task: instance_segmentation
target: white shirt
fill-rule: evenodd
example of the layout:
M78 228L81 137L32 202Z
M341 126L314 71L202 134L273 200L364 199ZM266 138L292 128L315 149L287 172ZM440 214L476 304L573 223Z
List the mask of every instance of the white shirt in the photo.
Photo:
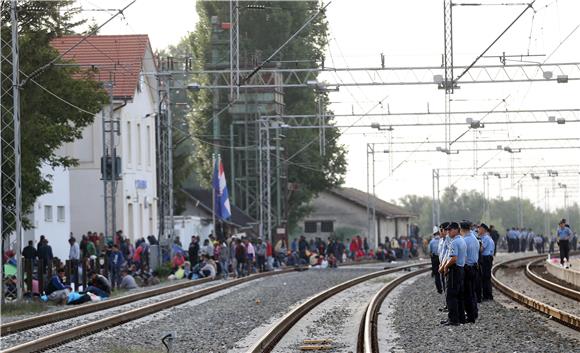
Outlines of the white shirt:
M80 248L78 243L76 242L71 245L69 253L69 259L72 260L80 260Z

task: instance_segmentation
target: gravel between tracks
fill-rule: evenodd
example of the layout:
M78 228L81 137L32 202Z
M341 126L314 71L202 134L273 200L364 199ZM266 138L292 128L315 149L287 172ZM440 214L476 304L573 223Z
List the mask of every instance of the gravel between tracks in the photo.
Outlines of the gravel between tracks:
M478 321L474 324L468 324L455 327L447 327L439 325L440 319L446 319L446 315L438 311L443 301L442 297L436 293L432 278L428 275L422 275L413 285L406 286L395 297L387 297L387 302L392 302L395 309L379 321L379 334L388 327L380 322L384 320L391 321L395 331L395 335L390 334L390 352L499 352L540 352L544 353L557 352L580 352L580 338L577 332L561 326L541 315L520 307L494 289L496 301L481 303ZM508 303L502 306L502 302Z
M112 308L99 311L79 316L42 326L19 332L3 337L0 344L1 350L20 344L37 339L50 334L56 333L100 319L140 307L158 302L167 299L176 297L182 295L204 288L219 284L223 281L221 280L204 283L184 289L179 290L134 302Z
M364 269L351 269L346 267L334 270L311 270L304 272L296 272L269 277L246 283L137 320L125 324L70 343L54 349L48 352L150 352L160 352L165 350L161 343L161 337L170 332L176 332L177 338L173 346L175 352L202 352L207 353L224 352L234 347L235 343L273 316L280 315L288 311L289 307L306 298L325 289L344 281L377 270L372 268Z
M287 353L300 351L300 346L304 345L304 339L327 339L333 341L327 345L333 346L328 352L339 353L355 352L357 345L357 335L360 323L371 297L387 283L402 273L399 272L371 279L339 293L320 304L299 321L284 337L273 350L274 353Z

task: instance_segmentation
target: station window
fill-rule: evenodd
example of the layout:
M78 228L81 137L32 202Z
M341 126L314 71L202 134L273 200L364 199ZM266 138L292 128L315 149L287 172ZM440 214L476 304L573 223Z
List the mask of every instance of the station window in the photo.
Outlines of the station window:
M57 206L57 222L65 222L65 207L63 206Z
M53 218L53 213L52 206L48 205L45 205L44 208L44 218L45 222L52 222Z
M332 221L322 221L321 224L321 232L324 232L329 233L334 231L334 227L333 226L334 222Z
M305 221L304 226L304 232L307 233L316 233L317 231L317 222L313 221Z

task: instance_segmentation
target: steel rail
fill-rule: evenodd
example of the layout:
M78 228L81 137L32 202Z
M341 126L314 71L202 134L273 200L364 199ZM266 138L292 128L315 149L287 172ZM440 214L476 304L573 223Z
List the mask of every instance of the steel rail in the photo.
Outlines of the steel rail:
M174 284L119 297L105 300L100 302L89 304L45 314L7 323L0 325L0 334L4 336L25 330L55 322L99 311L134 302L140 300L163 294L169 293L174 291L191 287L211 281L209 278L202 279Z
M574 315L563 311L521 293L499 281L495 275L498 269L512 263L517 262L545 257L545 255L533 255L510 260L504 261L493 266L492 271L492 282L498 290L513 300L518 302L532 309L545 314L556 321L572 328L580 332L580 317Z
M370 279L389 274L413 267L420 267L430 265L430 263L424 262L408 265L400 266L375 272L355 278L337 285L317 294L289 312L283 317L260 338L257 341L247 352L250 353L265 353L270 352L288 331L304 316L315 307L329 298L347 289Z
M290 272L295 268L285 270L266 272L240 278L213 286L207 287L187 294L148 305L84 324L58 333L53 334L6 349L1 353L16 353L35 352L58 346L69 341L77 339L83 336L91 334L149 315L192 300L200 298L237 285L264 277Z
M526 266L525 275L531 280L537 284L545 288L567 297L575 300L580 301L580 292L563 286L551 281L547 280L539 275L533 272L531 268L535 263L542 262L544 261L544 259L540 259L529 262Z
M97 303L87 304L81 306L40 315L24 319L2 324L0 326L0 336L6 336L15 333L63 320L99 311L134 302L152 297L195 286L212 281L209 277L192 281L184 281L180 283L174 284L123 296L121 297L109 299ZM349 266L363 264L373 263L373 261L362 261L344 264L339 266Z
M362 353L379 353L378 340L378 316L383 302L390 292L391 292L399 285L405 281L415 276L422 274L431 270L431 268L425 268L404 275L397 278L387 284L376 293L370 301L368 306L362 319L359 331L359 337L357 345L357 352Z

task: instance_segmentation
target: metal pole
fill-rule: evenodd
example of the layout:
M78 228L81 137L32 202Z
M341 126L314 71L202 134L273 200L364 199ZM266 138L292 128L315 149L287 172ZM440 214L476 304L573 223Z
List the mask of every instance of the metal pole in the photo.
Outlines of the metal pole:
M261 119L258 117L258 155L259 183L257 200L259 209L259 221L260 219L259 236L264 239L264 216L263 195L264 191L263 182L263 168L262 163L263 153L262 132L263 128Z
M108 213L108 182L109 174L107 166L108 152L106 141L106 124L107 126L105 110L104 108L102 111L102 169L103 191L104 219L104 226L105 242L106 244L109 238Z
M236 205L236 195L235 162L235 151L234 130L234 126L233 122L230 126L230 165L231 173L230 171L231 189L232 191L230 196L231 198L232 204Z
M545 189L545 201L544 220L544 232L545 236L549 238L551 234L550 235L549 216L549 189L547 186Z
M216 208L216 191L212 181L212 188L211 186L212 192L212 216L213 232L214 238L218 239L217 238L216 227L216 216L215 212ZM213 161L212 165L213 167L212 171L212 175L215 175L216 163L219 163L219 155L213 154L212 157L212 161ZM218 173L219 171L219 166L218 168Z
M164 98L161 87L163 83L161 76L157 75L158 89L158 97L159 101L158 106L158 113L155 117L156 131L156 157L157 161L156 166L157 189L158 233L158 238L160 242L163 237L165 229L165 207L164 202L166 189L163 182L164 178L163 168L165 167L164 156L162 149L162 144L163 136L162 125L163 115L165 111L162 106Z
M435 196L436 198L435 181L435 169L433 169L432 172L432 225L437 227L438 223L436 219L436 201Z
M21 152L20 111L20 89L19 66L19 48L17 2L16 0L11 0L11 7L12 45L12 51L13 105L14 142L14 156L15 186L15 230L16 242L15 251L17 258L17 301L23 300L23 267L21 251L22 247L22 221L21 166Z
M366 186L367 198L367 234L370 238L371 230L371 220L370 201L371 203L370 196L370 170L369 155L370 145L371 144L367 143L366 148L366 155L367 177L367 182Z
M280 130L278 125L275 131L275 138L276 158L275 162L276 184L276 225L277 227L281 225L282 211L282 187L281 172L280 143Z
M171 76L168 74L165 89L165 93L167 98L166 105L166 118L167 140L166 144L167 152L167 166L168 179L167 181L168 185L167 189L168 197L168 215L169 219L168 232L169 239L174 240L174 204L173 181L173 136L171 102L170 96Z
M114 119L113 86L114 86L113 81L111 76L109 92L109 131L110 135L109 148L111 152L111 176L110 180L111 186L111 234L113 238L113 242L115 241L114 236L117 230L116 225L116 196L117 184L116 157L115 134L116 127L115 126L116 123Z
M272 201L271 190L271 160L270 129L270 123L269 118L266 123L267 125L265 130L266 134L266 169L267 167L266 173L267 199L267 235L266 239L272 241L271 236L272 238L272 226L271 222L272 218L272 209L271 205Z
M372 224L373 238L373 242L374 244L378 244L378 237L376 219L376 193L375 170L375 149L373 145L372 158L372 194L373 198L372 199Z

